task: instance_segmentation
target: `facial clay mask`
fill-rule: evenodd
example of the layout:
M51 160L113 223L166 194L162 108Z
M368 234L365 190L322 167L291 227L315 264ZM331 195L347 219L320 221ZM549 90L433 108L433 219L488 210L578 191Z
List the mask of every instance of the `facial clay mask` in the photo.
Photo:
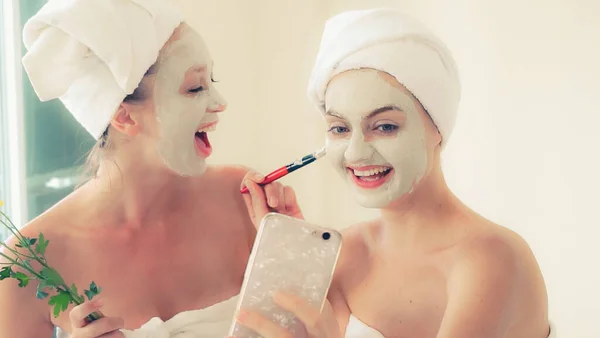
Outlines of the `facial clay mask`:
M427 167L427 151L425 137L425 127L415 104L410 96L394 85L383 74L371 69L345 71L333 79L328 86L325 99L328 125L327 148L328 157L334 166L347 181L356 195L358 203L365 207L374 208L382 208L411 191L413 187L425 174Z
M193 30L184 26L179 39L173 42L167 47L159 64L155 82L154 93L157 119L159 124L160 138L157 144L158 153L168 167L181 175L190 176L199 176L206 170L206 157L211 153L211 147L206 133L218 119L215 109L226 104L211 82L212 63L208 50L201 37Z

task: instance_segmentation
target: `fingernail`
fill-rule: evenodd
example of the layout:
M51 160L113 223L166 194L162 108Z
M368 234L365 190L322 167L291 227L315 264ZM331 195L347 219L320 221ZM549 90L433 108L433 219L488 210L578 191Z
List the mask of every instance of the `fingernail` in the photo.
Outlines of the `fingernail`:
M257 174L255 177L256 179L262 182L265 178L263 175Z
M277 199L274 197L269 197L268 201L270 206L272 207L276 207L277 205Z

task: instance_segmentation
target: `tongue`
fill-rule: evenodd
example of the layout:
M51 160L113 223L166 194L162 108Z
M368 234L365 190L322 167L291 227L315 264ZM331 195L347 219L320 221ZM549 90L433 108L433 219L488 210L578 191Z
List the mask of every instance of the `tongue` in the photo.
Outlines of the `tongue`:
M201 133L200 134L200 138L203 143L204 143L207 148L211 148L211 145L209 140L208 137L207 133L203 132Z
M206 133L202 132L203 133L196 133L195 136L197 141L197 145L199 146L203 153L208 154L210 154L211 150L211 147L210 142Z

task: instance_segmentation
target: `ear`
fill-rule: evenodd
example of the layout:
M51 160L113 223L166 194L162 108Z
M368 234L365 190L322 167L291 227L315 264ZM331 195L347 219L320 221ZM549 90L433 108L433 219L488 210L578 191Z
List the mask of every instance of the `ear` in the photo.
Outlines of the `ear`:
M435 128L435 132L434 141L436 145L437 146L441 146L442 138L442 136L438 128L434 126Z
M111 121L111 126L122 133L129 136L135 136L139 131L140 127L139 123L132 113L131 106L126 103L121 103L116 113Z

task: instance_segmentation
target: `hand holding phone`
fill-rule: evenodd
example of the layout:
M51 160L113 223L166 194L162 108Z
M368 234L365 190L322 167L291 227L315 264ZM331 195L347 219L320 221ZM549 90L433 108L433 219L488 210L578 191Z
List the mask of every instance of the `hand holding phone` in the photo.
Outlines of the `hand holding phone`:
M238 322L237 317L242 309L255 313L286 330L294 337L301 337L307 333L301 318L276 303L274 297L277 292L301 299L298 303L317 310L320 314L323 309L341 248L342 238L340 232L310 224L305 221L274 213L269 213L262 220L247 267L235 316L228 336L243 338L262 338L262 335Z
M305 325L306 333L300 337L307 338L342 338L342 334L334 312L327 299L323 309L320 313L318 308L311 306L308 302L301 298L287 294L277 293L275 296L275 303L285 310L294 314ZM241 324L253 330L265 338L287 338L291 336L296 337L298 335L292 335L289 330L269 320L254 311L241 313L238 319Z

